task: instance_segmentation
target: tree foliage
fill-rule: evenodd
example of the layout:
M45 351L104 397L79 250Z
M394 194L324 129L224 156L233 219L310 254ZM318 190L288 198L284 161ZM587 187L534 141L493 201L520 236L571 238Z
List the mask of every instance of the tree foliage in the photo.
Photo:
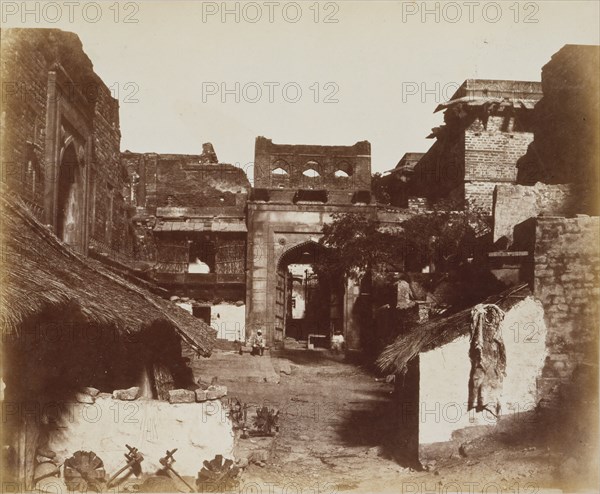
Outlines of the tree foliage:
M403 244L397 234L391 232L383 231L377 221L362 214L352 213L335 214L332 222L324 226L323 230L324 234L320 241L326 248L323 255L315 262L315 270L322 275L332 278L340 275L354 277L360 272L369 271L373 266L384 264L396 271L402 270L402 262L403 256L400 250Z
M483 242L484 234L489 231L489 218L479 211L472 209L467 209L463 211L452 211L445 209L434 209L433 211L413 216L402 223L403 234L409 247L406 251L412 254L421 254L421 263L427 262L434 266L436 270L446 270L459 266L469 259L476 257Z
M378 204L391 204L391 197L388 189L389 187L389 178L384 176L380 173L374 173L372 176L371 189L376 200Z
M461 211L434 210L430 212L415 215L401 223L401 228L394 230L385 229L374 219L358 213L346 213L334 215L333 221L324 227L321 243L327 248L314 265L319 274L330 277L342 275L356 277L358 272L364 272L376 267L391 271L401 272L411 270L416 271L427 265L431 265L437 270L444 271L460 265L470 258L475 256L478 240L488 227L485 216L471 210Z

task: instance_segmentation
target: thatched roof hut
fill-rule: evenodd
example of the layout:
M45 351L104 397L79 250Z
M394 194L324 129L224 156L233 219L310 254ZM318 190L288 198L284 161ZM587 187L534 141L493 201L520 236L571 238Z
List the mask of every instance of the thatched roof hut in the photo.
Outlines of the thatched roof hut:
M380 370L392 373L396 372L401 373L406 372L408 362L421 353L449 343L463 335L469 334L471 325L471 314L472 306L451 315L432 319L426 323L418 325L406 333L401 335L381 353L376 362ZM527 284L523 284L508 289L498 294L489 297L481 303L498 305L501 309L506 310L519 301L531 294Z
M0 321L3 336L18 336L22 327L42 313L58 313L76 310L80 318L91 325L115 327L118 335L126 336L132 335L156 324L172 329L200 355L209 356L216 337L216 331L206 324L175 305L125 280L104 267L101 263L79 254L64 244L46 227L37 220L19 199L4 193L0 201L2 227L3 279L0 288Z

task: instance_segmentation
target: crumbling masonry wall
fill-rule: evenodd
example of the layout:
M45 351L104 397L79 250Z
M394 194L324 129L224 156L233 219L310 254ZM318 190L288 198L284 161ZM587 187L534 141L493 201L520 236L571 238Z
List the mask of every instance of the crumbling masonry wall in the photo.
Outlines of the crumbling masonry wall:
M504 247L511 247L514 241L515 227L530 219L540 215L569 216L581 211L582 205L581 199L583 195L580 187L573 184L550 185L537 182L534 186L529 186L510 184L501 184L496 188L494 198L494 243L501 240L507 243Z
M600 79L597 69L600 59L600 46L566 45L553 55L551 59L542 69L542 83L544 96L536 107L536 151L541 162L541 176L537 178L548 183L585 182L598 184L599 175L597 163L600 140L598 129L600 122Z
M62 462L78 450L92 450L103 460L106 471L112 473L121 468L124 463L123 455L126 444L136 445L144 456L141 471L151 475L163 468L158 460L165 455L165 450L177 448L176 463L175 467L179 474L196 477L204 461L213 459L218 453L227 458L233 458L234 439L232 427L225 408L219 399L198 403L183 403L173 404L163 401L140 398L134 401L121 401L113 398L107 393L100 393L92 404L68 403L61 406L69 411L60 421L60 428L49 436L49 447L57 453L57 460ZM117 434L107 435L107 431L113 431Z
M540 83L527 81L475 80L470 79L465 81L448 102L440 105L436 111L444 109L444 124L433 129L429 137L436 138L436 142L417 164L410 185L410 195L423 196L435 201L466 202L468 206L488 214L492 213L494 188L499 184L516 182L517 176L517 162L526 154L533 137L533 107L542 96Z
M295 145L289 144L274 144L271 139L257 136L255 148L254 179L254 187L262 188L309 189L345 190L371 190L371 153L370 142L362 141L350 146Z
M568 380L577 366L582 363L597 363L598 327L600 322L598 300L600 293L600 263L599 238L600 218L596 217L579 216L574 218L554 217L537 217L534 259L534 295L543 304L548 332L547 341L548 355L538 387L539 397L548 400L552 400L561 383Z
M129 253L131 248L131 239L129 235L127 198L128 180L121 167L119 150L120 146L119 105L108 87L94 71L92 63L83 50L82 44L76 34L54 29L15 29L2 29L1 57L2 71L2 177L9 190L23 198L38 218L54 226L57 214L57 179L63 153L70 144L74 145L78 156L83 191L81 225L81 249L85 251L88 244Z

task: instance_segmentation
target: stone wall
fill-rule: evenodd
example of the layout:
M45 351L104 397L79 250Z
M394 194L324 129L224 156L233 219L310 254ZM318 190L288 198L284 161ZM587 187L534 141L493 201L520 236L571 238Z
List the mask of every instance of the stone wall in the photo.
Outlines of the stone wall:
M493 242L503 241L503 248L511 247L514 242L515 227L529 219L541 215L560 215L568 216L582 211L581 192L578 187L570 184L552 185L538 183L533 186L529 186L509 184L499 184L495 191L493 212L494 220L494 231Z
M540 382L540 397L551 401L553 392L557 390L557 385L569 379L577 365L582 362L597 363L598 327L600 322L598 300L600 293L600 261L599 238L600 219L596 217L587 217L582 216L574 218L550 217L537 217L534 259L534 295L543 303L548 331L547 347L549 355L544 368L543 378Z
M132 239L129 233L128 178L121 168L119 152L120 138L118 101L112 97L111 91L94 71L92 63L83 50L82 43L75 34L55 29L8 29L2 31L2 136L2 156L4 183L26 200L39 218L57 229L57 217L61 214L57 191L62 161L69 146L74 146L79 168L77 172L80 195L77 205L79 213L77 228L80 232L76 247L85 252L91 239L106 250L114 249L127 254L131 253Z
M600 140L597 129L600 124L600 77L596 69L600 62L600 47L596 46L567 45L552 56L551 60L542 68L542 83L544 96L536 108L536 149L540 155L545 176L538 178L549 183L582 182L598 183L598 151Z
M371 190L371 148L369 141L362 141L350 146L291 145L285 144L274 144L272 140L257 136L255 148L254 179L254 187L261 188L308 189L347 190Z
M27 36L27 31L2 29L1 55L2 67L1 73L2 89L2 182L39 208L36 212L39 216L44 207L43 198L45 183L45 158L44 154L45 136L47 87L49 66L46 54L41 46L43 41L39 35Z
M219 163L201 163L202 155L157 154L153 153L133 153L126 150L121 157L124 166L130 174L135 172L139 177L139 184L136 190L136 206L152 214L159 208L171 207L190 208L212 208L226 214L243 214L247 197L250 190L250 182L242 169L229 164Z
M519 183L530 185L539 182L554 184L569 183L579 183L588 185L587 194L580 199L589 207L579 212L594 215L598 214L599 200L599 180L598 151L600 144L598 129L600 122L600 78L596 69L600 62L600 47L591 45L564 45L542 69L542 84L544 96L535 107L535 139L528 153L519 165Z
M377 208L371 205L334 204L292 204L256 202L248 203L248 236L246 309L247 335L259 329L263 330L270 344L285 338L284 329L281 325L283 304L283 280L281 267L278 263L287 252L300 246L306 245L308 251L316 245L322 235L323 225L332 221L334 213L354 212L376 218ZM360 329L356 320L357 307L356 303L361 289L357 286L348 286L344 295L343 308L343 333L349 348L356 349L360 347ZM301 249L296 252L303 253Z
M244 210L246 197L250 188L249 182L243 170L227 164L200 164L191 160L170 159L160 156L158 163L156 177L156 195L158 207L174 206L193 207L218 207L224 211L234 208L242 214Z
M436 202L442 199L466 204L487 214L491 214L493 202L493 192L496 185L508 182L515 182L517 178L517 161L526 154L533 137L532 109L541 96L541 86L538 82L518 81L466 80L452 97L451 101L437 108L445 108L444 125L434 128L431 136L437 140L416 165L409 185L410 195L428 197Z
M108 243L111 249L121 252L131 253L131 239L128 233L129 215L129 178L121 166L120 153L119 107L118 100L113 98L109 89L103 84L98 87L95 109L94 128L94 145L93 174L95 178L92 185L92 208L95 213L95 226L92 230L91 234L93 238ZM109 219L111 195L114 202L112 209L112 217ZM113 231L108 231L111 226Z
M155 281L175 295L213 302L222 299L235 302L245 298L244 278L246 258L246 203L251 188L248 178L243 170L232 165L207 161L205 155L138 153L126 151L120 157L127 175L136 177L137 185L132 192L131 199L135 209L134 223L137 237L136 254L141 259L156 263ZM188 265L197 258L209 265L210 273L188 273Z

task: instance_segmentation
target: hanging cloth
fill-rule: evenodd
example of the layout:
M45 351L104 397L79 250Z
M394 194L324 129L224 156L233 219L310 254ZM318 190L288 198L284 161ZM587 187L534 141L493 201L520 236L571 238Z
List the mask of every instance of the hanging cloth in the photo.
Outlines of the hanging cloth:
M479 304L471 310L471 335L469 355L471 362L471 371L469 383L469 397L468 410L474 409L478 412L487 410L496 416L500 415L501 408L500 401L503 380L506 375L506 352L502 337L500 326L505 314L498 306L492 304Z

